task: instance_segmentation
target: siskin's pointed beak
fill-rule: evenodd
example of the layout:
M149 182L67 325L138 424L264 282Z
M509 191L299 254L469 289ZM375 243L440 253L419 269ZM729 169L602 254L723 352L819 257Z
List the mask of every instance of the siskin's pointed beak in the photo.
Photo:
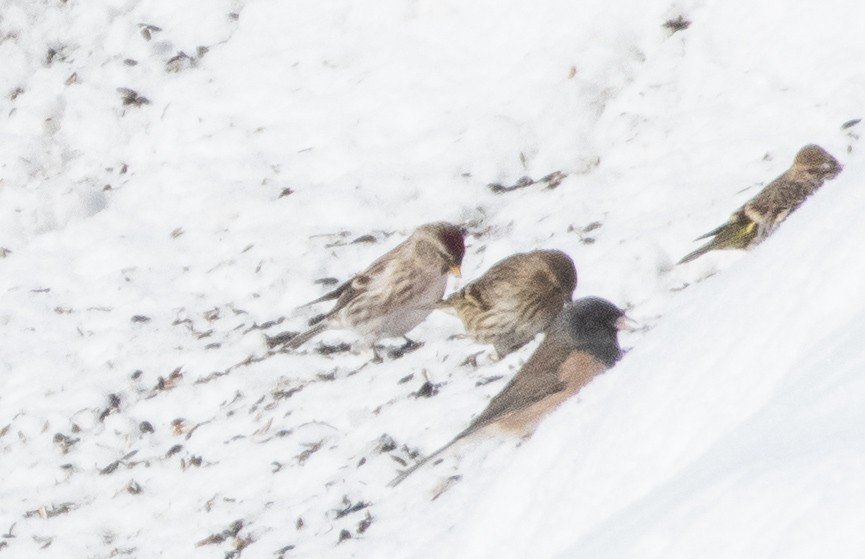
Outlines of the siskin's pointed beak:
M457 278L461 278L461 270L459 265L452 265L449 271L452 275Z

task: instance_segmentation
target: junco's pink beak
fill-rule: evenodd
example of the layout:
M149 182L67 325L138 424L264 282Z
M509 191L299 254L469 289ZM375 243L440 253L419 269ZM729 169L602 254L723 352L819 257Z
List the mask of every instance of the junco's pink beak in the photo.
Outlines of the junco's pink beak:
M637 330L638 326L638 322L625 314L618 318L615 324L617 330L620 331L624 330L630 332Z

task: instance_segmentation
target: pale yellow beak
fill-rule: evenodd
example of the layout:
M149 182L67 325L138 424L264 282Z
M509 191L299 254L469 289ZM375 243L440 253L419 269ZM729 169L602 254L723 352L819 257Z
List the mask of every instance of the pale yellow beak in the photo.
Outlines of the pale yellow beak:
M461 271L460 266L456 265L452 265L449 271L452 275L457 278L461 278Z

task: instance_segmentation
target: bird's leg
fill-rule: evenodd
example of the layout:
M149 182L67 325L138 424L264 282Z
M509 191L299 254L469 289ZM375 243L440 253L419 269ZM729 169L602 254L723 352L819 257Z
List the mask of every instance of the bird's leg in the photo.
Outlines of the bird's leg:
M494 349L488 354L488 358L491 363L499 362L504 356L518 348L514 348L499 346L494 346Z
M464 361L460 363L460 366L470 366L475 369L479 367L477 357L485 353L486 350L482 350L469 355Z
M372 345L373 359L370 361L375 364L378 364L383 362L382 358L378 352L377 348L374 344Z
M406 343L399 347L394 349L389 350L388 356L393 359L397 359L402 357L406 354L417 349L423 345L422 343L414 341L405 336L403 336L406 341Z
M407 353L409 353L423 346L423 343L412 340L406 336L403 336L405 343L400 347L396 350L399 356L401 357Z

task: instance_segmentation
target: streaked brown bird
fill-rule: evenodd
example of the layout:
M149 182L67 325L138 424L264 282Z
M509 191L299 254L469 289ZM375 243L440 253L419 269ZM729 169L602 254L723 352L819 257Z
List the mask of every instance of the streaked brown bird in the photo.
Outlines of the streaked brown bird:
M493 428L523 437L531 434L539 421L564 401L576 394L595 377L614 365L622 355L617 335L629 320L621 309L608 301L597 297L586 297L567 304L547 330L544 340L534 353L502 391L492 399L485 410L473 420L469 426L448 443L402 473L390 483L391 487L396 486L412 473L457 442L480 431Z
M712 250L725 249L750 249L769 237L781 223L827 180L834 178L843 168L837 160L820 146L811 144L804 147L798 152L791 167L730 216L729 222L694 240L714 237L707 244L690 253L680 260L679 264L691 261Z
M479 343L493 345L498 355L502 357L528 343L539 333L545 330L561 311L564 304L570 301L577 284L577 273L572 259L561 250L538 250L526 253L516 254L497 262L480 278L470 283L440 303L440 307L451 307L462 321L469 336Z
M446 287L448 271L458 277L465 250L464 237L459 228L449 223L439 222L421 226L405 241L375 261L365 270L332 291L304 306L335 299L337 304L317 323L288 341L287 346L295 349L325 330L347 328L355 331L371 344L382 338L403 336L423 321L432 310L432 305L442 297Z

